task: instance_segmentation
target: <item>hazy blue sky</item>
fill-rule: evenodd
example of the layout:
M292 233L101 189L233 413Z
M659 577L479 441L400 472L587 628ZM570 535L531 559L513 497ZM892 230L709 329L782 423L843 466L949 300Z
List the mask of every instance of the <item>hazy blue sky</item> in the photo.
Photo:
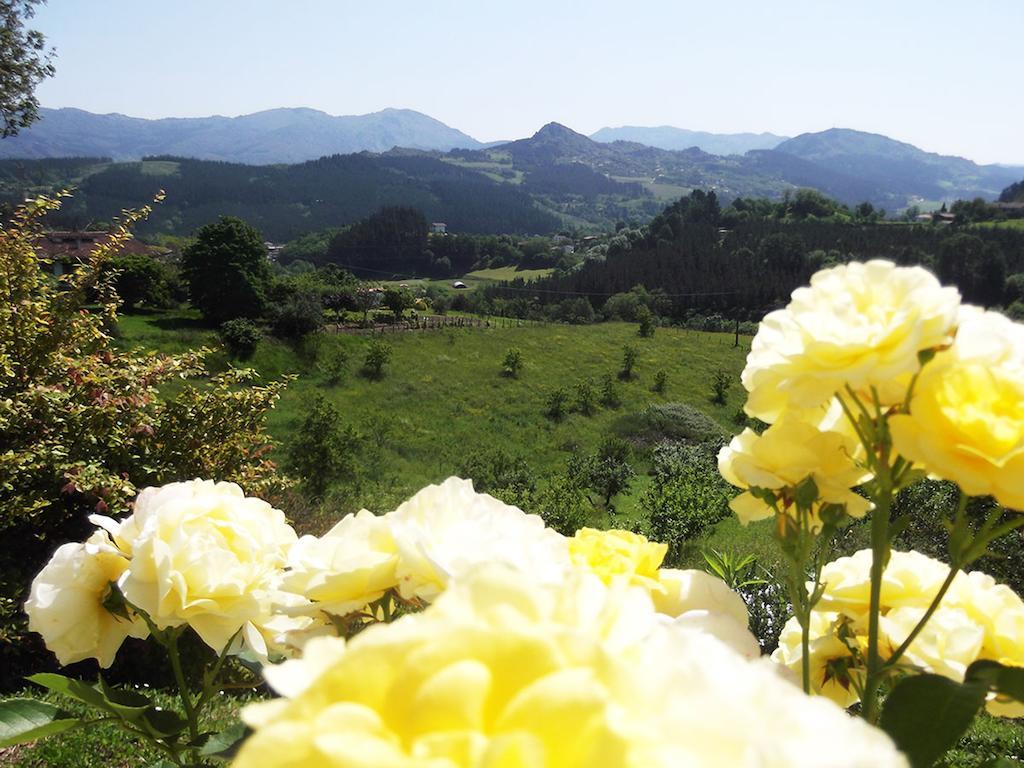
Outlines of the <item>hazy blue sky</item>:
M790 135L838 126L883 133L930 150L991 162L1024 163L1024 0L762 0L564 1L346 0L49 0L34 22L58 49L57 76L37 89L42 104L145 117L235 115L281 106L308 106L336 114L361 114L392 106L420 110L483 141L523 137L552 119L588 134L603 126L664 124L715 132L768 131Z

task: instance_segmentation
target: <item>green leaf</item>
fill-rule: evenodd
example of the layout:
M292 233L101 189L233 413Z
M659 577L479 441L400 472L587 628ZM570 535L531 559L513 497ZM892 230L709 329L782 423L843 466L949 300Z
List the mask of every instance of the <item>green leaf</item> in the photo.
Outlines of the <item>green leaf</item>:
M179 766L173 762L169 760L165 759L161 759L156 762L150 764L145 768L179 768Z
M981 680L970 680L962 684L934 674L924 674L905 678L894 687L885 702L880 724L895 742L898 748L906 754L913 768L927 768L959 741L985 702L988 686Z
M8 699L0 702L0 747L6 747L52 735L80 725L81 721L69 715L56 707L47 703L28 699Z
M211 736L200 750L200 755L225 760L232 759L237 753L242 743L252 731L243 723L236 723L228 728Z
M969 666L965 674L965 681L979 681L1000 695L1010 697L1020 702L1024 702L1024 668L1005 666L994 661L986 660L979 660Z
M1019 761L1003 757L998 757L985 762L980 768L1024 768L1024 763Z
M141 719L145 712L153 707L152 701L141 694L131 691L117 691L110 688L101 680L102 690L77 680L53 673L39 673L26 678L30 681L56 692L63 694L129 722L136 723Z
M176 736L186 729L188 725L187 721L173 711L154 709L147 710L142 717L141 724L146 731L158 738L166 738Z

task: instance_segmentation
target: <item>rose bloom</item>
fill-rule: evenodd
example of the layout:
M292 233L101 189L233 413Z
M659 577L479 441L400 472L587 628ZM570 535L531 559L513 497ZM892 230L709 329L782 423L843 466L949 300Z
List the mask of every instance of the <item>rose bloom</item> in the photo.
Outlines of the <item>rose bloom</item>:
M839 432L823 431L793 415L786 415L759 435L748 428L720 450L718 457L719 471L728 482L740 488L761 488L779 492L792 491L809 477L813 478L818 490L818 500L811 512L816 512L822 503L842 504L852 517L862 517L870 507L870 502L850 489L869 477L851 458L855 448L847 436ZM730 506L743 524L773 516L775 512L765 501L756 498L749 490L730 501Z
M763 665L747 662L708 634L660 625L646 592L618 581L610 588L588 571L570 572L562 584L536 583L529 574L501 566L484 566L464 574L422 613L404 616L391 625L374 625L350 640L321 641L310 645L310 657L275 669L269 679L288 698L247 707L242 718L256 730L236 757L235 768L461 767L552 768L666 768L678 766L754 764L769 767L907 766L905 760L883 732L850 718L828 701L809 698ZM780 710L788 716L768 729L763 724Z
M875 387L884 406L901 402L910 379L920 368L918 352L941 347L951 342L960 297L955 288L942 287L934 276L920 267L898 267L887 261L876 260L865 263L851 263L820 271L812 277L810 286L795 290L788 306L765 316L752 343L741 381L750 394L745 409L750 415L772 424L786 410L815 408L848 387L868 397Z
M271 606L270 594L282 571L288 549L296 542L296 534L286 521L283 513L258 498L246 497L236 484L197 480L144 489L137 497L132 517L117 531L123 541L125 530L131 530L132 565L120 578L119 585L127 600L147 613L160 628L189 624L211 648L220 652L237 633L254 636L257 622L267 619Z
M618 581L643 586L652 591L661 591L658 569L667 551L667 545L648 541L644 536L623 530L601 530L583 527L569 541L569 552L573 565L590 570L608 584Z
M436 598L452 579L482 563L494 562L507 564L533 574L542 581L560 581L569 562L565 537L546 527L540 516L527 514L488 495L474 492L472 481L451 477L441 484L426 487L385 517L399 554L396 570L401 596L405 599L418 598L429 602Z
M922 371L914 390L909 413L890 417L890 426L895 448L903 456L923 466L934 476L954 481L969 495L993 495L1002 505L1024 511L1024 327L996 313L971 308L965 308L955 342L950 349L940 352Z
M360 609L383 596L386 590L398 585L396 571L398 553L388 521L364 509L354 515L347 515L322 537L302 536L288 553L288 571L283 580L283 588L313 601L311 608L340 617Z
M844 708L851 706L859 700L855 682L863 683L864 670L857 667L850 649L835 633L836 625L840 615L832 612L812 611L809 630L810 688L812 692L827 698ZM785 667L793 674L795 680L802 684L802 631L797 619L793 616L786 623L780 635L778 648L771 654L772 661Z
M128 560L114 548L105 533L97 531L84 543L68 543L58 548L48 563L33 580L29 598L25 605L30 630L41 634L48 648L55 654L63 666L89 658L95 658L103 668L109 667L126 636L143 638L149 633L142 619L131 620L111 614L103 605L111 586L129 566Z

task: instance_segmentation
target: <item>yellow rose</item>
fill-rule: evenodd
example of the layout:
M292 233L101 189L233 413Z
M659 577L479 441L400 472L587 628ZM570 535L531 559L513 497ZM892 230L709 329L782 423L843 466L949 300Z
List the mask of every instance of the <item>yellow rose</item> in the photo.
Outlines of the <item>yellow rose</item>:
M285 521L284 514L258 498L246 497L236 484L197 480L142 490L136 500L130 526L133 530L131 565L118 582L127 600L147 613L160 628L189 624L209 646L220 652L238 631L244 629L243 637L253 631L256 622L266 619L271 608L271 595L285 563L286 553L296 540L295 532Z
M1024 511L1024 328L995 313L970 309L963 314L956 341L950 349L939 353L922 371L914 390L909 414L891 416L890 425L895 448L903 456L921 465L934 476L954 481L969 495L992 495L1003 505Z
M663 589L659 582L659 567L667 551L667 545L648 541L645 536L622 530L601 530L583 527L569 542L569 553L573 564L590 570L609 585L619 580L645 587L653 591L659 591Z
M985 638L984 628L972 620L965 611L958 608L945 607L945 602L932 616L901 658L899 663L913 665L921 670L944 676L961 682L968 666L979 658ZM900 647L926 612L924 608L903 607L890 610L880 618L880 628L893 648Z
M919 370L918 352L948 345L954 329L960 294L953 288L943 288L932 274L918 267L905 268L877 259L866 263L851 263L820 271L812 277L810 287L796 289L787 308L766 315L753 342L741 380L749 393L746 412L771 424L786 410L816 408L849 386L861 394L876 389L884 406L902 401L911 376Z
M381 597L385 591L398 585L396 569L398 561L397 549L387 520L362 509L356 515L348 515L321 537L303 536L291 548L288 555L288 571L283 580L283 589L303 596L313 602L312 609L339 616L358 610Z
M845 505L848 513L855 517L862 517L870 507L870 503L850 489L869 477L851 458L854 449L847 436L839 432L825 431L790 414L782 418L759 435L747 428L718 453L719 472L730 483L743 489L756 488L769 489L787 495L809 477L813 478L818 489L819 502ZM775 513L768 504L748 491L730 501L730 506L743 524L770 517Z
M443 591L451 580L483 563L503 563L535 574L538 579L555 582L560 580L569 562L565 538L545 525L540 516L527 514L488 495L474 492L472 481L451 477L441 484L426 487L385 517L399 553L397 572L401 597L406 599L417 598L431 602Z
M840 617L834 612L812 611L809 631L809 659L811 691L827 698L846 709L858 701L857 685L862 684L865 676L864 670L857 665L849 647L836 634L836 623ZM796 617L788 619L780 635L778 648L772 653L772 660L788 669L797 681L802 680L802 631Z
M95 658L103 668L109 667L122 643L128 635L141 638L149 634L141 618L133 621L113 615L102 606L109 592L111 582L116 582L129 565L128 560L113 547L105 533L97 532L85 543L69 543L58 548L49 562L34 579L25 609L29 619L29 629L42 635L47 646L64 666L88 658Z
M663 568L658 571L657 579L663 589L651 591L656 611L674 618L692 610L704 610L729 616L745 627L750 622L746 604L740 595L728 587L723 580L700 570L684 570Z
M984 628L985 636L982 657L1015 666L1024 666L1024 601L1006 585L996 583L992 577L980 571L974 571L955 581L942 604L963 609L972 620Z
M904 552L893 550L882 576L881 595L881 610L883 614L893 608L928 608L949 573L949 566L915 551ZM867 616L870 603L870 572L873 551L866 549L826 564L823 568L821 578L825 589L818 607L822 611L840 612L859 622Z
M236 759L234 768L386 768L391 765L406 768L673 768L684 765L776 765L794 768L906 767L906 762L883 733L849 717L826 701L811 699L763 665L746 662L710 635L659 624L646 593L621 581L609 588L587 570L570 571L562 584L540 584L516 569L487 566L467 572L422 613L406 616L391 624L372 626L348 642L323 640L311 645L309 658L284 664L269 675L273 686L289 698L245 708L242 718L256 730ZM785 724L765 729L765 720L785 710ZM828 743L843 743L842 753L831 759L836 750L813 748Z

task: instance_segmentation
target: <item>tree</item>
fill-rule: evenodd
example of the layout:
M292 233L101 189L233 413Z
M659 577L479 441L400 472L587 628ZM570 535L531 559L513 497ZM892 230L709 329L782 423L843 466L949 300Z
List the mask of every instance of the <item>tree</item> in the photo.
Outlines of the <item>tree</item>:
M44 36L38 31L25 28L24 22L34 16L36 6L42 0L0 0L0 15L3 21L3 30L0 34L0 112L3 122L0 137L4 138L16 135L20 129L27 127L38 119L39 104L34 94L36 86L48 77L52 77L55 71L51 62L54 55L53 49L47 49Z
M237 217L221 217L219 221L202 227L197 231L195 241L184 249L182 256L182 273L188 286L190 299L208 321L219 323L239 317L258 317L264 312L271 276L270 267L262 235L254 228Z
M621 369L619 373L619 378L628 381L633 377L633 371L637 357L637 352L636 348L630 345L623 346L623 360Z
M502 375L511 378L517 378L523 363L521 350L513 346L507 350L502 366Z
M383 375L383 368L391 358L392 352L391 346L378 339L372 339L368 347L364 361L363 371L365 376L372 379L380 379Z
M314 496L321 497L332 483L352 476L354 472L354 458L356 438L352 430L345 428L335 407L321 395L317 395L290 450L290 463L296 473Z
M589 465L589 486L600 495L606 510L614 496L627 490L636 474L629 462L631 451L630 445L620 438L609 437L601 444L596 455Z
M115 273L114 286L125 310L130 312L142 303L153 305L165 305L170 299L167 268L149 256L141 254L131 254L112 258L104 270Z
M389 287L384 291L383 303L392 313L396 322L402 319L405 311L413 306L413 298L407 289Z
M640 305L637 310L637 320L639 325L638 330L638 336L645 338L649 338L653 336L655 331L654 318L653 314L646 305Z

